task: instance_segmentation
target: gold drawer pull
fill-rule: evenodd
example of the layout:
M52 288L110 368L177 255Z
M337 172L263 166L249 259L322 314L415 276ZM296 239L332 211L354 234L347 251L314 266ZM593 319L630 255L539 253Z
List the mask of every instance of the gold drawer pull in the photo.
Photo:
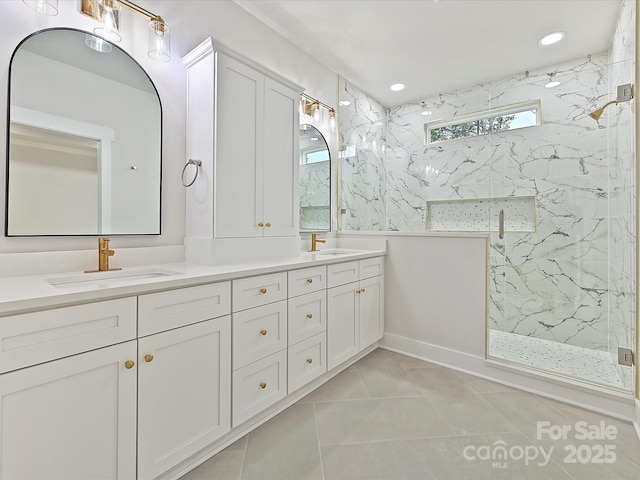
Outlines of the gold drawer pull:
M146 354L144 358L147 363L151 362L154 358L155 357L151 354Z
M264 225L268 228L271 227L271 223L268 222Z
M310 278L306 280L307 284L311 284L313 283L313 279Z
M126 369L130 369L134 367L135 366L135 362L133 360L129 360L125 362L125 367Z
M314 361L313 360L312 358L308 358L307 361L308 364L310 364Z
M258 227L264 227L264 223L263 222L259 222L261 223L258 223Z
M267 384L263 382L261 383L260 384L260 388L262 389L266 389L267 385Z
M309 319L310 319L314 316L310 313L305 316Z
M267 331L266 329L262 329L261 331L260 329L260 334L264 336L267 335Z
M261 288L260 291L261 294L265 294L267 293L267 289L265 288Z

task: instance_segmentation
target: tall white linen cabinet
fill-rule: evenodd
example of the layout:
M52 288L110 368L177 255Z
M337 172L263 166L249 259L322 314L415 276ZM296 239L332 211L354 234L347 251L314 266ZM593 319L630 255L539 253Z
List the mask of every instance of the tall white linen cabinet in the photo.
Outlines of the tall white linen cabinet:
M186 208L186 258L188 262L211 265L268 260L296 256L300 249L298 188L299 102L301 87L207 39L184 58L183 62L187 69L187 157L201 162L200 167L188 165L182 178L188 183L198 174L192 186L187 189Z

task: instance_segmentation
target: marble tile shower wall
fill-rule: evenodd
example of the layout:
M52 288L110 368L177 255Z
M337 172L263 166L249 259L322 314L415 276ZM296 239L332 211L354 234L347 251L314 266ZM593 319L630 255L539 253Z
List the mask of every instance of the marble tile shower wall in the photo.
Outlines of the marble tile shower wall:
M339 162L339 220L341 229L359 231L387 231L386 219L387 175L385 166L387 109L364 92L347 81L340 78L340 101L350 101L350 106L339 106L339 139L340 145Z
M502 242L492 233L490 240L490 327L502 330L599 350L608 350L608 238L609 234L607 130L588 117L588 113L607 101L609 93L607 53L602 53L527 74L519 75L387 110L386 133L379 123L384 122L385 109L345 80L341 84L341 98L348 98L353 103L340 109L342 146L341 207L348 208L341 228L351 230L379 230L424 231L426 200L514 195L536 195L538 202L536 233L509 233ZM424 146L423 121L457 116L532 99L541 99L543 125L536 127ZM386 146L362 142L372 132L377 139L386 139ZM562 84L554 89L543 88L551 76ZM420 114L426 110L433 112L427 117Z
M632 368L617 365L617 347L633 348L635 340L633 327L635 318L636 292L635 277L635 207L636 203L635 190L635 160L633 104L630 102L617 105L607 115L607 119L603 123L610 132L609 155L610 162L609 175L610 214L609 219L609 320L610 324L609 343L609 352L623 385L629 387L633 385ZM627 0L622 5L616 30L610 51L610 98L615 98L617 85L634 83L636 34L635 30L636 20L635 1Z

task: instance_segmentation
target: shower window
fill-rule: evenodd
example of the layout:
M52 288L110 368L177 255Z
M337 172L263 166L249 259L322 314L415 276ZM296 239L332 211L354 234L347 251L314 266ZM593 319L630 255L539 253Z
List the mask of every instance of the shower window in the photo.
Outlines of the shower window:
M514 104L470 114L457 116L441 120L424 123L425 144L431 144L456 139L472 137L533 126L540 125L540 99L529 102Z

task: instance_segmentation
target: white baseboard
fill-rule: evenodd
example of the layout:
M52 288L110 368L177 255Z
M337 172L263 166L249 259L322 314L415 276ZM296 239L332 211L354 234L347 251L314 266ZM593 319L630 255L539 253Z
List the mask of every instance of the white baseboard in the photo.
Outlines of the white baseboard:
M385 333L380 345L384 348L506 385L624 420L635 423L637 431L640 423L640 407L637 400L631 395L608 390L587 384L514 366L503 364L480 357L448 349L443 347L388 333Z

